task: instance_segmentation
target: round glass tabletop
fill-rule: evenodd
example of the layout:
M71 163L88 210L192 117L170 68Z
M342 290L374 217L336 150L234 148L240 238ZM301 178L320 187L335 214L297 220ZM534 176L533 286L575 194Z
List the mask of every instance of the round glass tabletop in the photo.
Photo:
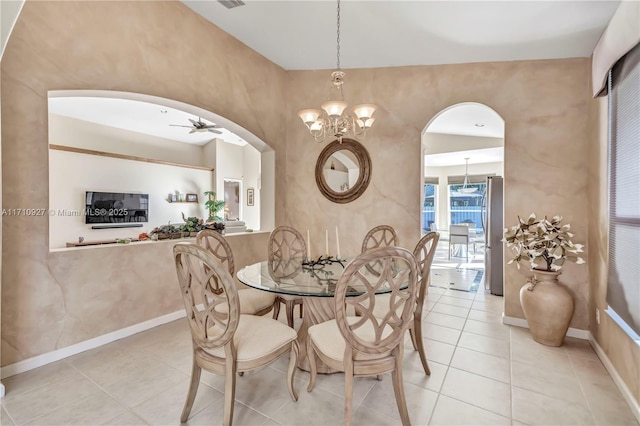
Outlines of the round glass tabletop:
M249 265L237 271L237 277L241 282L250 287L276 293L299 296L333 297L336 285L348 262L344 260L312 265L303 264L302 259L296 258L295 259L264 261ZM354 296L364 293L366 289L365 283L352 279L346 296ZM373 268L363 268L361 272L362 276L371 283L378 281L380 277ZM375 292L382 294L390 291L388 285L384 285Z

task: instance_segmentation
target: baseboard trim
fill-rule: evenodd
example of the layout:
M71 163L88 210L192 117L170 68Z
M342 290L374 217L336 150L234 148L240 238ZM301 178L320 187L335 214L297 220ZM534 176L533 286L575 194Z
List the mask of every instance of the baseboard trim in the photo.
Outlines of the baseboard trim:
M112 342L138 333L175 320L185 316L185 309L168 314L106 334L63 348L27 359L1 368L0 375L0 379L2 379L31 370L36 368L62 359ZM4 386L0 390L3 394Z
M617 386L630 408L638 423L640 423L640 404L634 397L632 393L620 376L608 357L591 332L589 332L589 341L601 361Z
M529 328L526 319L514 317L507 316L503 314L502 320L503 324L508 325L517 326L523 328ZM585 340L590 340L591 333L587 330L583 330L574 328L569 328L566 335L568 336Z

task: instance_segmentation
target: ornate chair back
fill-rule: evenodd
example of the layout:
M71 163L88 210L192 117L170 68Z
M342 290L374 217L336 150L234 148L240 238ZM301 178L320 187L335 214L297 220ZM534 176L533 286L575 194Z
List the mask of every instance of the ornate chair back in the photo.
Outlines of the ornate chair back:
M292 227L286 226L278 226L271 232L268 244L268 260L281 259L303 258L306 256L307 250L306 243L299 231Z
M270 273L281 278L285 278L299 273L302 269L301 261L306 257L307 251L306 243L299 231L292 227L286 226L278 226L271 232L268 243L268 256ZM303 301L300 297L284 295L278 295L274 307L274 311L273 318L277 318L280 310L280 303L284 304L286 308L287 322L290 327L294 326L293 310L296 305L300 305L300 316L302 316L302 307Z
M373 249L382 247L393 246L399 246L399 240L396 232L394 228L388 225L380 225L371 229L365 236L362 243L361 253L364 253Z
M394 228L388 225L380 225L371 229L364 237L362 245L361 254L378 248L392 246L399 246L399 240L396 232ZM381 268L380 262L373 262L366 266L369 271L373 273L378 273Z
M199 232L196 237L196 244L206 249L226 267L232 277L235 272L235 268L234 257L231 248L225 238L218 232L213 230L206 229Z
M238 325L240 313L238 294L235 283L226 268L207 250L195 244L177 244L174 248L175 263L180 287L194 344L198 347L208 352L225 346L233 337ZM219 305L225 305L224 314L220 313Z
M400 247L382 247L360 255L350 262L339 279L335 291L336 323L347 344L347 352L351 352L354 360L363 356L387 354L403 344L404 334L410 325L413 318L418 289L418 272L416 260L412 253ZM361 295L346 297L354 281L365 286L368 290ZM387 288L391 290L388 298L376 298L376 292L382 288ZM379 272L372 277L367 266L373 263L381 264ZM378 317L373 311L380 312L380 308L385 308L385 314ZM377 301L385 302L385 306L376 308ZM354 311L356 316L351 315Z

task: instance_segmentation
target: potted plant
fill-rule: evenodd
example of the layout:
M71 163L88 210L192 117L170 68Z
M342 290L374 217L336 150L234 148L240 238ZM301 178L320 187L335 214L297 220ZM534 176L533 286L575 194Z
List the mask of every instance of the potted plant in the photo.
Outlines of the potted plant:
M207 191L203 194L209 198L205 203L205 207L207 208L208 212L208 221L218 222L222 222L223 220L219 215L218 217L218 212L224 208L225 202L221 200L216 200L216 191Z
M569 224L561 225L562 216L554 216L550 221L546 216L539 220L533 212L525 221L518 216L518 224L504 230L505 245L513 251L514 256L507 264L515 262L519 268L520 262L528 261L533 275L520 290L520 301L533 338L540 343L551 346L558 346L562 345L574 311L574 300L568 290L557 281L562 267L567 260L584 265L584 259L578 255L583 252L583 245L573 243L571 239L574 235Z
M196 236L200 230L204 229L203 220L196 217L185 217L184 213L182 213L182 217L185 223L181 227L181 229L185 235L183 236Z

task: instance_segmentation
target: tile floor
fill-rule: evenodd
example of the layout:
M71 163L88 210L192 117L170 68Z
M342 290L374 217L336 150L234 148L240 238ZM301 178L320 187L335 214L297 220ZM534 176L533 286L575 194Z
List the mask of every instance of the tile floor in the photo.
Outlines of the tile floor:
M620 393L587 341L569 338L562 347L547 347L534 342L526 329L501 325L502 298L485 294L482 284L476 294L432 286L426 303L424 321L425 344L432 374L425 376L416 353L407 339L404 366L404 380L410 416L413 425L638 425ZM189 380L191 360L191 343L186 321L182 319L4 380L7 394L1 401L1 425L178 425ZM308 373L299 371L296 378L299 401L290 401L285 382L287 359L282 359L272 366L238 378L234 419L235 425L343 425L343 378L342 374L320 375L314 391L307 393ZM389 375L381 381L371 378L355 379L353 425L395 425L400 424ZM221 424L223 380L219 377L204 373L189 424Z

